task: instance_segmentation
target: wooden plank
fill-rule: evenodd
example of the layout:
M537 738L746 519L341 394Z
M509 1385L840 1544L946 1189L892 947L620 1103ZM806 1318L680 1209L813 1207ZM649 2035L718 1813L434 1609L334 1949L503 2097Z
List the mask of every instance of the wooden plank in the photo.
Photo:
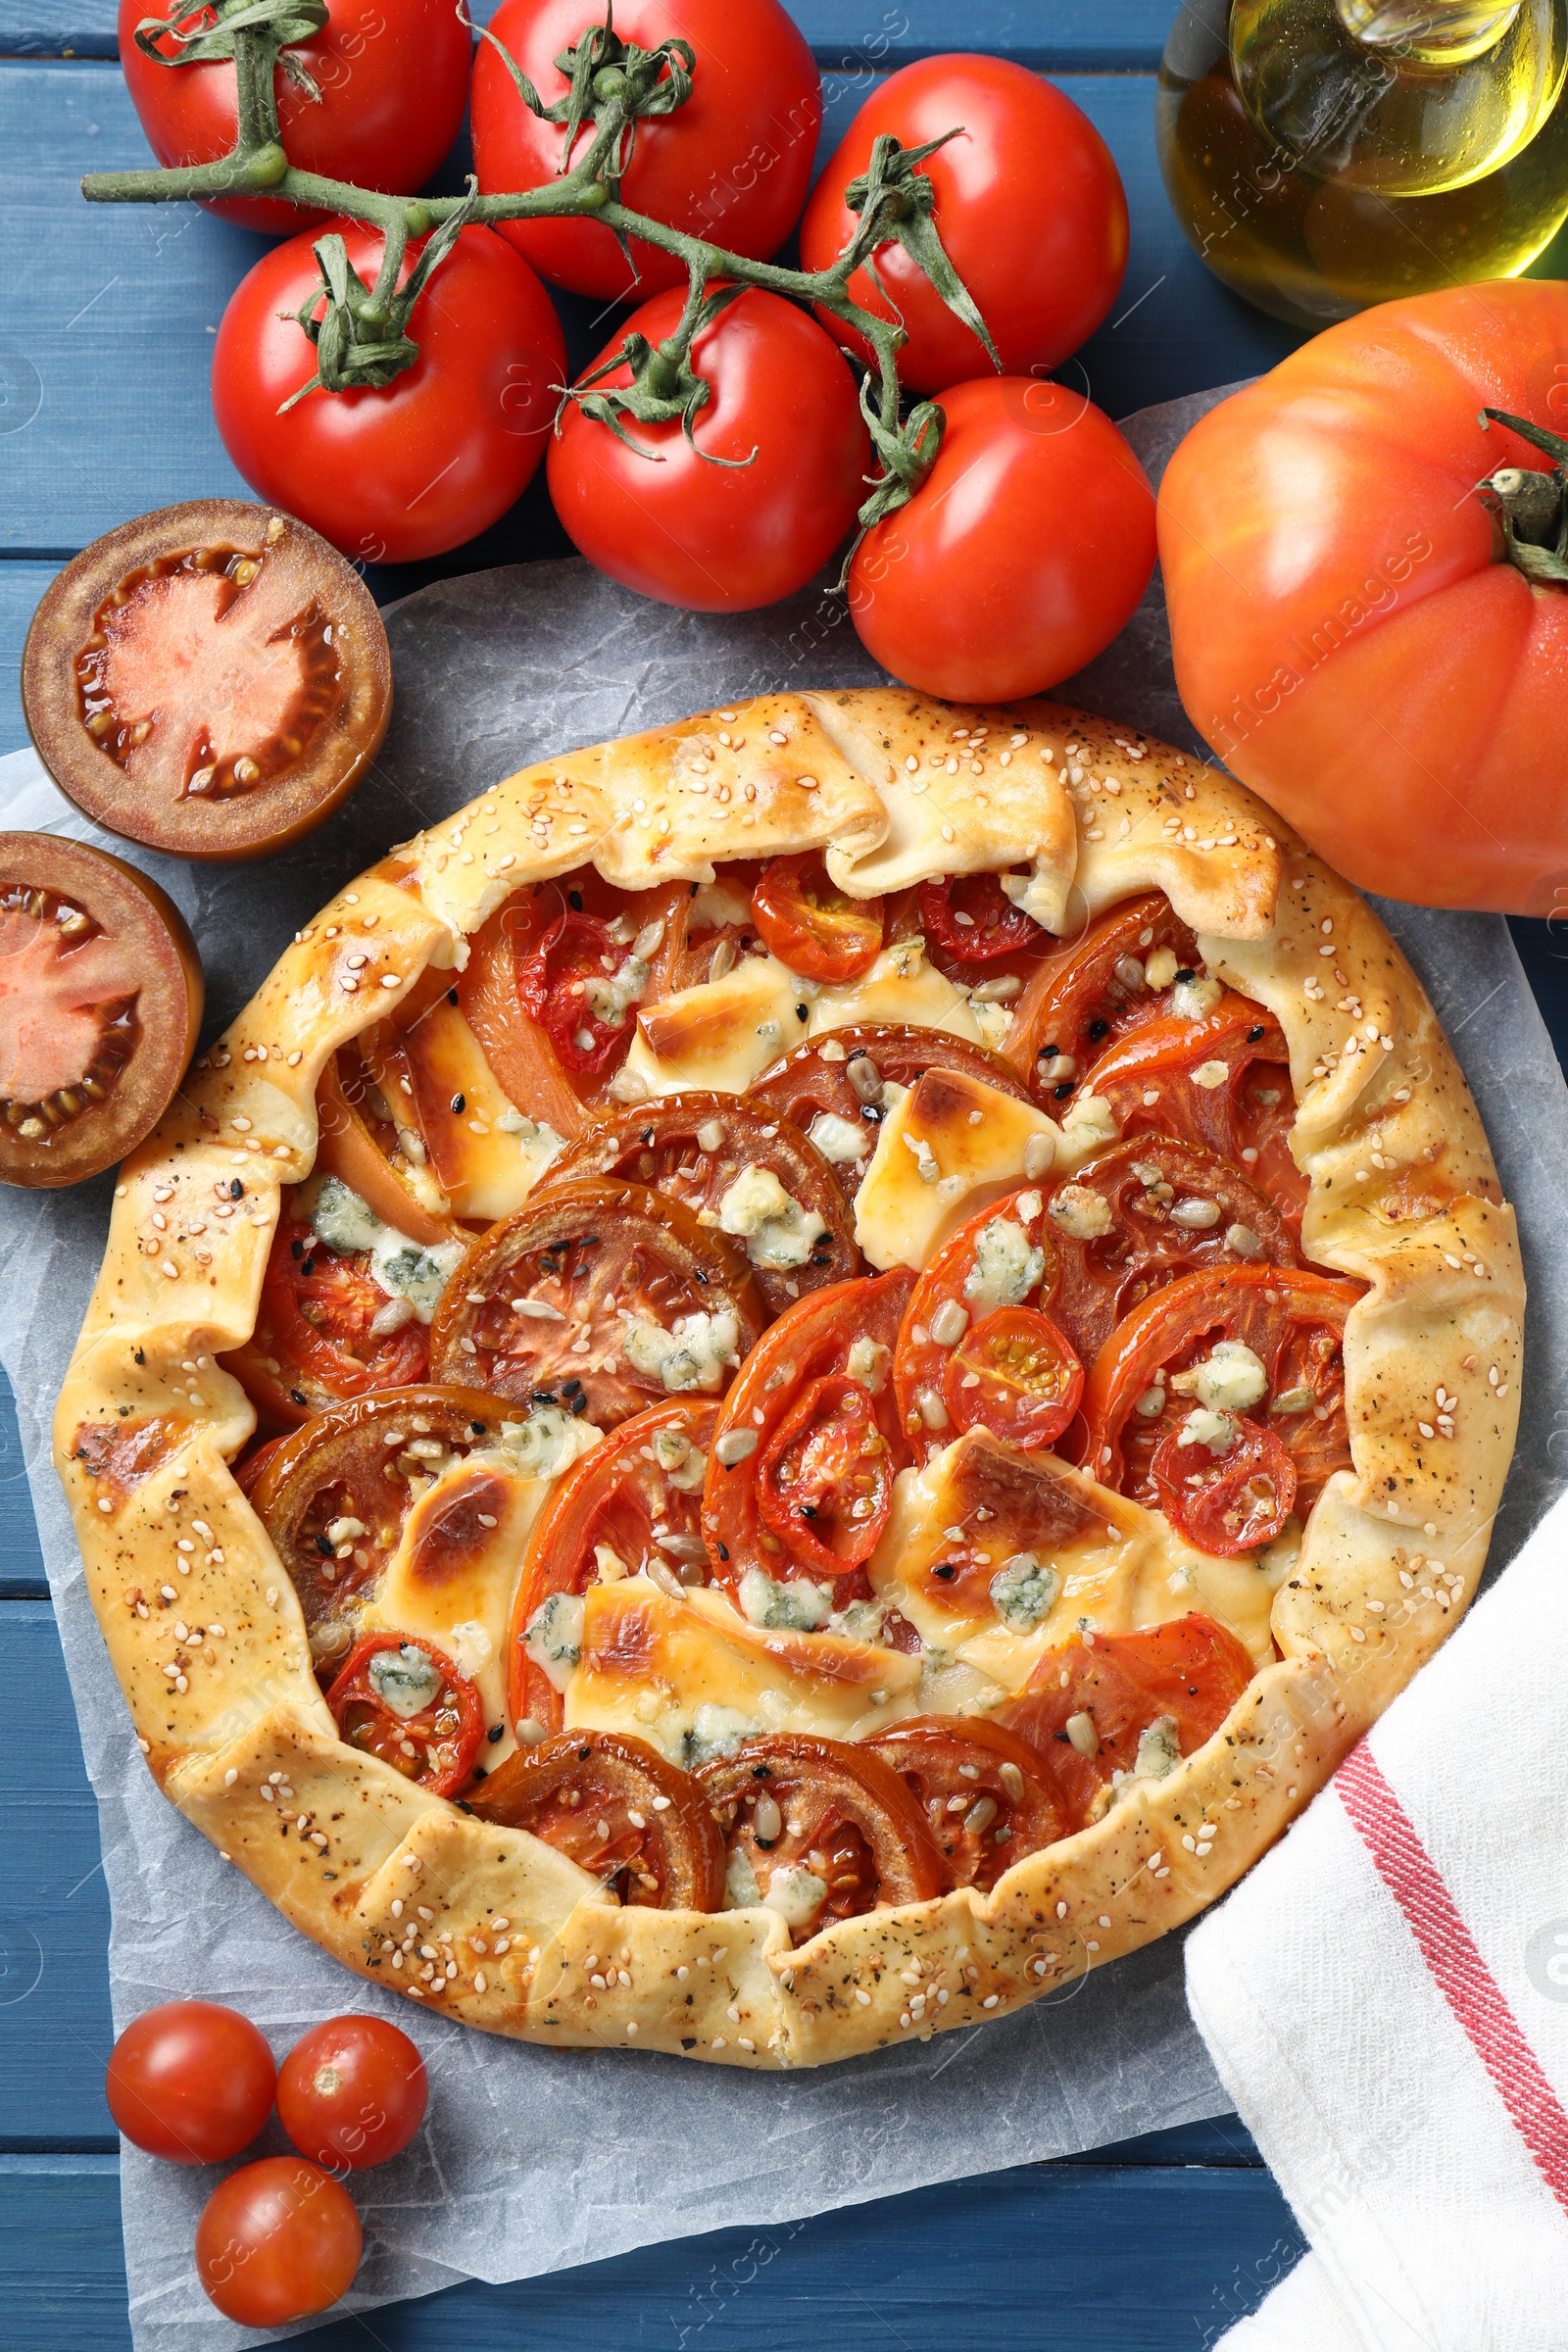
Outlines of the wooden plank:
M313 2352L462 2352L504 2343L515 2352L625 2352L632 2343L685 2352L703 2339L726 2352L798 2352L805 2343L856 2340L874 2352L943 2352L984 2344L989 2352L1037 2352L1047 2343L1084 2352L1187 2352L1255 2306L1302 2248L1282 2195L1262 2171L1110 2173L1062 2163L962 2181L796 2224L710 2233L553 2276L495 2287L471 2281L432 2297L327 2324L293 2340ZM0 2303L19 2352L129 2352L114 2162L110 2159L0 2160Z
M23 645L37 602L61 566L55 562L0 561L0 755L23 747L29 741L22 710L19 671ZM3 1517L0 1517L0 1557L4 1548ZM0 1456L0 1480L4 1479L7 1464Z

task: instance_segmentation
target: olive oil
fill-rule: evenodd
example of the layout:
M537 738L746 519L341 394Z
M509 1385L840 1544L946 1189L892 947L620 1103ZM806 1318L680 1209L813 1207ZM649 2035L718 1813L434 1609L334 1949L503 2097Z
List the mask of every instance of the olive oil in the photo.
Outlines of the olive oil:
M1545 248L1568 213L1568 0L1188 0L1169 38L1158 83L1156 136L1167 195L1190 241L1221 280L1266 312L1313 327L1387 299L1522 271Z

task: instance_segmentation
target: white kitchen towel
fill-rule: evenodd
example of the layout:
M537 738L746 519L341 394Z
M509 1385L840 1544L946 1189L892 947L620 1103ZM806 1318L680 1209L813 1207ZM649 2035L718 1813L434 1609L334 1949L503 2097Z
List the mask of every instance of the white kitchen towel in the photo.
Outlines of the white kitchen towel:
M1192 1935L1185 1953L1189 2003L1222 2080L1290 2200L1312 2251L1253 2315L1225 2334L1219 2352L1561 2352L1568 2343L1568 1499L1543 1520L1517 1558L1274 1850Z

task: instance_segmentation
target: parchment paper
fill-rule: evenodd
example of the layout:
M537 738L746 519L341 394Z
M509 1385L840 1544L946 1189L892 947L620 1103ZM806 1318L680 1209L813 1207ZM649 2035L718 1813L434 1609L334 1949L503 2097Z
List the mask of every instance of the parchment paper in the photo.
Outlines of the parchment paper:
M192 1994L231 2003L259 2022L280 2055L309 2023L345 2009L381 2010L420 2042L434 2082L428 2126L402 2159L356 2179L368 2255L343 2311L433 2290L462 2277L516 2278L735 2224L762 2226L1223 2112L1227 2102L1184 2006L1179 1936L1167 1939L1001 2023L795 2077L691 2067L656 2054L557 2052L505 2042L446 2022L348 1975L302 1937L159 1796L141 1760L94 1618L48 1448L49 1415L102 1251L111 1178L60 1195L0 1192L0 1354L15 1391L29 1484L99 1815L113 1921L109 1958L116 2030L151 2003ZM287 939L343 881L399 840L529 760L773 688L880 682L840 607L818 593L738 620L681 614L644 603L574 562L513 567L429 587L388 612L398 697L392 731L372 778L328 826L281 859L240 868L194 869L95 833L54 791L30 751L0 760L3 823L100 840L162 879L193 922L208 971L211 1036L259 985ZM1558 1399L1568 1386L1568 1283L1552 1245L1567 1221L1568 1094L1501 919L1386 908L1462 1056L1523 1226L1532 1290L1521 1446L1494 1542L1494 1574L1568 1478ZM193 2225L218 2173L167 2167L127 2147L121 2175L136 2352L216 2352L270 2339L220 2321L196 2282ZM1158 581L1122 639L1061 696L1199 749L1174 694ZM1143 413L1126 427L1153 473L1213 393Z

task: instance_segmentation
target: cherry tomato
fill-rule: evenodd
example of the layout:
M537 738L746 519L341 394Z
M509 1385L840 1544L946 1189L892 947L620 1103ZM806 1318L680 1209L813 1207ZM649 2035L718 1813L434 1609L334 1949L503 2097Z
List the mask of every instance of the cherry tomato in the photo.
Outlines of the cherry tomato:
M445 0L328 0L328 21L323 29L287 49L317 84L317 99L294 82L280 62L272 71L281 140L295 169L372 189L411 194L423 186L443 161L462 127L472 47L467 29ZM136 0L119 0L119 54L127 89L149 142L165 167L215 162L232 151L237 131L236 66L228 60L168 68L154 63L135 46L135 28L155 12ZM326 217L272 197L258 196L208 200L206 209L246 228L288 236ZM199 29L206 11L197 5L182 23L186 33ZM157 44L162 55L175 58L179 46L166 33Z
M615 1732L569 1732L528 1751L516 1750L489 1778L470 1807L479 1817L530 1832L611 1886L624 1905L712 1911L721 1905L724 1887L723 1848L713 1815L697 1783L642 1740Z
M198 2221L195 2244L197 2274L209 2298L225 2317L247 2327L271 2328L327 2309L347 2291L358 2270L363 2246L362 2227L351 2196L328 2173L299 2156L262 2159L230 2175L214 2191Z
M909 1442L932 1451L952 1442L953 1418L946 1384L954 1350L980 1319L988 1319L1002 1306L1044 1310L1051 1304L1057 1274L1055 1228L1046 1213L1044 1188L1027 1185L973 1213L951 1234L916 1281L898 1340L894 1370L900 1424ZM966 1366L978 1376L975 1389L958 1392L961 1399L981 1395L980 1364ZM1047 1346L1047 1356L1060 1362L1056 1347Z
M1020 1306L999 1309L972 1326L949 1355L942 1392L953 1425L959 1430L981 1425L1025 1451L1047 1448L1067 1427L1077 1409L1083 1384L1083 1366L1059 1327L1040 1310Z
M613 32L649 52L673 35L687 40L697 54L690 98L669 116L640 120L619 192L632 210L750 258L767 258L783 243L798 218L810 178L821 116L821 82L806 41L777 0L617 0ZM623 301L686 282L681 263L641 239L631 240L632 269L609 229L590 220L509 221L501 231L547 279L580 293ZM471 122L475 169L484 194L547 186L564 167L564 131L534 117L523 105L504 62L489 43L481 43L472 77ZM549 106L568 88L557 61L594 20L580 0L506 0L489 21L491 29ZM591 123L571 150L579 159L591 136Z
M297 1427L311 1410L377 1389L407 1386L424 1379L427 1363L427 1331L418 1320L397 1321L400 1303L371 1278L368 1252L339 1254L318 1240L296 1215L279 1221L269 1257L254 1334L244 1346L221 1358L271 1421ZM391 1324L378 1332L376 1322L391 1315Z
M421 2055L411 2038L388 2021L357 2013L332 2019L310 2030L291 2049L278 2072L277 2106L280 2125L299 2152L328 2169L364 2170L389 2160L407 2146L422 2124L428 2101L428 2080Z
M818 178L801 226L802 267L812 271L831 267L858 224L843 196L850 181L867 170L875 137L892 132L906 149L960 131L919 168L935 189L934 224L950 260L980 310L1006 373L1045 376L1089 337L1107 313L1125 274L1129 232L1126 201L1114 162L1099 132L1072 100L1036 73L1000 58L946 54L904 67L877 84ZM853 299L875 316L897 318L909 334L899 360L901 379L910 390L931 393L987 372L993 364L977 336L946 307L927 277L895 242L875 252L875 280L864 267L850 281ZM871 355L859 338L824 315L824 323L863 360Z
M806 313L769 292L748 288L694 339L692 366L711 386L711 399L697 413L691 441L678 422L646 425L626 419L631 446L568 402L548 455L549 488L559 517L579 551L607 575L654 600L703 612L740 612L775 602L806 586L853 529L869 466L869 445L850 368L832 342ZM674 290L643 304L594 365L613 362L627 333L639 333L656 345L673 333L684 298ZM629 369L614 366L599 388L630 382Z
M1290 1516L1297 1490L1297 1465L1275 1433L1242 1416L1232 1421L1232 1437L1223 1451L1208 1444L1185 1443L1182 1430L1168 1429L1154 1451L1151 1467L1161 1507L1184 1540L1214 1555L1231 1556L1264 1546L1281 1534Z
M1178 970L1192 970L1200 964L1194 937L1178 919L1162 893L1145 893L1108 910L1072 943L1052 943L1053 953L1034 969L1017 1000L1003 1054L1033 1085L1038 1099L1053 1112L1070 1097L1079 1074L1130 1029L1170 1010L1169 991L1151 988L1144 977L1146 959L1163 948L1173 951Z
M860 977L872 966L883 945L884 900L853 900L832 885L820 856L813 853L770 858L752 895L752 908L759 930L770 953L803 977L826 984L841 984Z
M1145 593L1154 561L1154 500L1141 463L1111 421L1078 394L1043 380L1009 376L958 384L942 395L947 425L938 457L909 502L867 531L851 562L849 596L856 628L873 658L906 684L950 701L1004 702L1041 692L1085 665L1122 630Z
M374 1755L434 1795L453 1795L467 1783L485 1727L483 1706L476 1689L434 1645L420 1638L392 1632L369 1635L355 1645L325 1696L345 1743Z
M999 1724L977 1718L909 1717L867 1745L902 1778L919 1803L944 1866L944 1889L972 1885L987 1892L1013 1863L1067 1834L1067 1811L1049 1769L1037 1750Z
M949 957L961 963L986 963L1023 949L1050 947L1050 937L1022 908L1012 904L996 875L978 873L927 882L920 887L918 901L922 927L927 938Z
M807 1735L778 1733L746 1741L697 1775L719 1825L729 1862L731 1900L739 1864L757 1885L756 1900L781 1912L797 1944L830 1924L879 1907L925 1900L942 1890L943 1867L918 1802L893 1769L868 1747Z
M618 962L607 925L590 916L567 911L561 914L519 965L516 979L522 1009L544 1028L564 1069L571 1079L597 1080L611 1075L625 1057L636 1029L623 1006L612 1019L596 1004L594 990L604 991L609 983L607 967Z
M175 2163L197 2165L225 2161L257 2137L272 2109L276 2071L270 2046L256 2026L231 2008L197 2000L167 2002L141 2014L116 2040L106 2072L106 2096L118 2129L139 2148Z
M600 1552L608 1546L629 1575L654 1573L660 1582L707 1583L708 1557L701 1532L702 1485L717 1408L711 1403L672 1399L627 1419L564 1474L530 1533L518 1579L511 1628L509 1712L521 1745L531 1744L524 1729L560 1732L564 1722L563 1695L523 1644L534 1615L553 1593L580 1594L600 1576Z
M812 1381L799 1395L761 1452L755 1486L760 1520L808 1575L813 1571L833 1577L862 1565L876 1548L890 1513L896 1462L888 1440L877 1426L873 1397L860 1381L840 1375Z
M315 374L316 353L294 317L319 280L311 232L292 238L256 263L228 302L215 342L213 392L218 428L231 460L258 494L296 514L354 560L374 563L408 563L449 551L495 522L517 499L542 458L565 366L564 338L548 297L526 263L488 228L466 226L412 314L409 330L421 355L385 389L358 388L336 395L317 388L281 415L279 411ZM350 263L371 283L380 259L381 238L358 223L339 221ZM423 247L416 240L409 245L405 278Z

